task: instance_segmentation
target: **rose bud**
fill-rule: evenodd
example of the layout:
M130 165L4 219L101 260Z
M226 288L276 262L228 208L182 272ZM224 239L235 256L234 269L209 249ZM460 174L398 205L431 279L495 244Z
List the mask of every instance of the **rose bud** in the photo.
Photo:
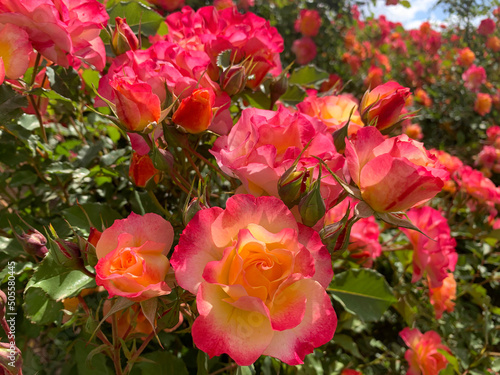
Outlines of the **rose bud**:
M135 34L127 23L125 18L115 17L115 29L112 36L111 46L115 55L119 55L124 53L130 50L134 51L138 49L139 45L139 41Z
M307 181L310 173L306 170L302 171L297 171L283 174L278 181L278 192L281 199L286 204L289 209L298 204L306 192L307 188Z
M299 212L302 219L303 224L307 226L312 227L322 218L323 218L326 212L326 206L320 190L321 172L319 176L314 184L310 192L307 193L301 200L298 206Z
M203 201L198 198L193 198L191 201L184 210L183 215L183 221L184 225L187 225L195 215L198 211L209 208Z
M221 75L221 87L229 96L235 95L242 91L245 87L246 83L246 72L244 67L240 65L235 65L237 66L232 66L224 71Z
M405 106L406 99L410 96L410 89L404 87L393 81L391 81L377 87L373 90L368 90L364 95L361 102L360 109L362 119L366 125L375 125L381 131L387 133L394 126L410 116L402 115L402 111Z
M48 251L46 246L47 240L44 235L34 228L30 229L25 233L24 232L20 235L14 232L15 236L21 244L24 250L29 254L36 257L40 258L44 258Z
M11 344L8 342L0 342L0 375L17 375L22 373L22 363L23 363L20 349L16 346L11 347ZM14 366L11 365L14 364Z
M155 168L151 159L148 154L140 155L134 151L130 164L129 171L129 176L135 185L139 187L146 187L147 183L152 179L157 183L159 182L159 175L160 171Z
M182 101L179 107L173 115L172 120L175 124L180 125L185 130L190 133L195 134L205 131L211 123L213 115L214 94L210 91L206 89L195 89L191 95L184 99Z
M150 85L144 82L134 79L123 77L113 79L110 83L115 95L116 112L119 119L127 131L143 131L149 124L158 122L161 114L161 105L159 97L153 93Z

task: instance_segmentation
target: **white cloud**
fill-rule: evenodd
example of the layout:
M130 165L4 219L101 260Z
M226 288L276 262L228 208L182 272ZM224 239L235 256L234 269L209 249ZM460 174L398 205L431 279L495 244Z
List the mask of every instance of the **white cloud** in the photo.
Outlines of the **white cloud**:
M385 15L387 19L393 22L401 22L406 29L418 28L422 22L429 20L442 21L437 19L435 12L433 10L434 5L436 4L437 0L426 0L412 1L409 9L401 5L387 6L385 4L385 0L378 0L376 5L374 6L370 4L365 8L368 12L372 11L376 17L381 15Z

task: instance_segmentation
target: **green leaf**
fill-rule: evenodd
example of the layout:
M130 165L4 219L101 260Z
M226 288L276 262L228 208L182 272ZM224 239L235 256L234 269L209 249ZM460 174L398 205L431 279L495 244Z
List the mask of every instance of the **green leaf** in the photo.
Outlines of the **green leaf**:
M197 375L208 375L208 358L207 354L200 350L198 351L197 360Z
M449 364L457 374L461 374L459 367L457 358L451 354L447 351L442 349L437 349L439 353L443 354L447 360L448 360Z
M222 52L217 56L217 66L221 68L228 68L231 64L231 55L232 51L230 50L226 50Z
M59 320L62 316L62 310L64 306L61 302L57 302L49 298L43 290L39 288L30 288L24 295L24 300L23 309L26 316L28 318L34 323L42 325L45 324L50 324Z
M77 100L80 94L81 85L81 81L80 77L78 73L75 69L71 68L64 68L60 66L54 67L47 67L47 76L51 85L51 89L56 93L60 94L62 97L67 98L74 100Z
M23 113L21 109L23 107L27 107L28 103L27 98L18 93L5 84L0 85L0 122L2 124L11 122L17 118Z
M71 297L78 295L82 289L94 286L94 279L77 270L70 269L60 264L54 259L52 254L49 253L40 264L27 285L26 292L31 288L39 288L46 292L48 296L54 300L58 301L64 298Z
M288 87L287 91L280 97L280 101L281 101L289 105L295 105L303 101L306 96L306 94L305 90L301 87L295 84L290 84Z
M358 358L363 359L363 357L359 351L357 344L354 341L350 336L342 334L336 334L333 339L335 343L336 343L349 353Z
M29 170L20 170L13 174L12 178L9 185L11 187L17 187L25 185L32 185L37 181L38 177L35 173Z
M151 8L139 2L120 2L108 9L108 13L110 17L108 24L114 26L116 17L126 18L128 24L135 33L138 33L140 24L141 33L147 36L156 34L157 31L164 19L161 15L156 12Z
M253 375L256 373L253 365L249 365L251 366L238 366L238 367L236 371L236 375Z
M401 5L405 7L406 8L411 8L411 5L409 1L407 0L400 0L399 3Z
M80 375L110 375L114 373L107 367L106 362L106 357L103 355L92 355L91 359L88 362L87 359L91 353L95 351L95 346L80 340L77 340L74 346L74 354L75 361L77 365L77 374Z
M397 301L392 292L392 290L383 276L374 270L364 269L351 270L335 275L329 289L335 299L344 305L347 311L359 316L363 321L375 321L379 319L387 309L390 306Z
M73 206L62 211L63 217L73 226L82 229L90 230L90 227L86 216L83 210L86 212L93 226L101 231L103 224L106 228L112 225L115 220L123 218L118 212L104 205L97 203L87 203L85 204Z
M297 85L310 87L320 83L328 79L330 75L325 71L320 69L313 65L307 65L294 70L291 74L289 78L289 83L292 84L297 84Z
M141 356L149 361L140 362L136 365L141 371L141 375L149 375L153 374L158 375L188 375L188 371L184 362L167 351L158 351Z

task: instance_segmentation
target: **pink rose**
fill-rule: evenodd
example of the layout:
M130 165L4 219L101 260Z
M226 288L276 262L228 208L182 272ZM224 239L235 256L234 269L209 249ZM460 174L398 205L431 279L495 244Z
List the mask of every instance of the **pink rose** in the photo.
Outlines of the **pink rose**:
M30 64L30 55L33 54L33 48L29 40L28 35L23 29L11 24L0 26L0 36L1 58L5 72L5 76L9 79L17 79L23 76Z
M448 361L445 356L437 350L443 350L451 354L450 349L441 343L441 339L437 332L433 331L429 331L423 334L417 329L410 329L407 327L400 332L401 337L409 348L405 354L405 358L408 362L409 368L406 374L409 375L430 375L437 374L447 366Z
M97 285L103 286L108 292L110 298L116 295L125 297L136 302L163 295L169 294L171 290L164 280L170 268L170 264L167 255L172 245L174 233L170 223L157 214L151 213L141 216L132 212L126 219L116 220L111 227L107 228L97 240L96 251L98 262L95 268Z
M179 285L196 296L199 315L191 328L195 345L211 357L227 353L239 366L250 365L262 355L271 355L290 365L302 364L305 355L331 340L338 322L329 297L325 291L333 276L330 256L319 236L314 230L297 223L293 215L279 199L272 197L255 197L248 195L236 195L228 199L225 210L215 207L199 211L189 223L183 232L172 256L171 260Z
M97 70L103 70L105 63L105 52L104 45L99 35L101 30L106 24L109 17L104 6L96 0L68 1L42 0L33 1L19 0L3 0L0 12L0 24L13 24L25 30L34 48L40 52L43 56L59 65L66 67L70 65L78 67L81 61L94 65Z
M474 169L469 166L464 166L457 170L456 174L453 176L460 188L460 189L474 198L480 203L485 204L500 204L500 189L491 180L486 177L479 171Z
M294 25L295 31L300 32L303 36L312 37L316 36L318 34L320 26L322 21L320 16L317 10L302 9L299 14L299 18L296 20Z
M464 80L464 86L471 91L476 92L480 89L481 85L486 82L486 73L483 67L479 67L475 65L471 65L462 75L462 79Z
M495 30L496 26L494 20L490 18L486 18L481 21L479 25L477 30L478 34L483 35L488 35L492 34Z
M301 65L305 65L312 61L316 56L317 52L317 48L315 42L309 37L303 37L294 41L291 50L295 54L296 58L296 62Z
M448 270L453 271L455 267L458 257L455 250L456 243L455 239L451 236L451 231L446 218L442 216L441 212L430 207L426 207L410 209L407 214L412 223L420 229L426 236L419 232L411 229L401 228L402 232L408 237L413 247L413 273L412 282L417 282L426 272L428 276L430 287L435 288L440 287L448 274Z
M436 319L440 319L444 311L451 312L454 310L455 304L454 300L456 299L456 282L453 273L448 273L448 275L443 281L442 286L435 288L429 288L430 297L430 301L435 311Z
M392 138L385 139L375 127L364 127L357 131L356 140L346 142L345 154L351 177L360 189L363 200L371 206L376 212L395 212L404 211L410 208L428 201L440 192L449 176L448 172L444 170L434 157L424 148L422 143L413 140L404 135Z
M293 164L306 144L312 139L311 143L302 156L298 166L298 170L308 170L316 179L319 171L318 161L311 156L318 156L335 172L341 170L344 164L344 158L336 152L331 135L327 133L325 125L310 117L300 113L294 113L284 107L280 107L277 112L273 111L250 108L243 111L239 120L234 126L228 136L224 136L217 139L211 152L215 157L218 164L224 172L240 179L246 192L253 194L254 196L267 195L278 197L278 180ZM327 207L336 200L342 189L324 168L322 175L322 195L326 202Z

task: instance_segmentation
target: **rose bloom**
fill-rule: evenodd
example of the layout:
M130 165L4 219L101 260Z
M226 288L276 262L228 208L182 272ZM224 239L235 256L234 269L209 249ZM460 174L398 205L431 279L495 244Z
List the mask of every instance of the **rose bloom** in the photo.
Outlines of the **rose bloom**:
M385 139L375 127L365 127L358 130L356 140L346 142L345 156L351 177L360 189L363 200L379 213L403 211L428 201L441 191L445 181L449 178L448 172L444 170L435 157L424 148L422 143L410 139L406 135Z
M172 225L167 221L157 214L151 213L141 216L132 212L126 219L116 220L110 227L103 231L95 246L98 262L95 268L96 272L96 284L104 287L109 292L109 297L118 296L124 297L137 302L163 295L169 294L171 290L165 281L170 265L167 255L172 245L174 235Z
M311 143L303 155L297 167L298 171L306 170L317 178L319 170L318 161L311 156L318 156L328 165L333 172L340 171L344 165L344 159L335 149L332 136L326 132L326 126L318 120L298 112L294 113L284 107L280 107L277 111L273 111L250 108L243 111L241 117L231 130L228 136L219 137L210 152L214 155L220 168L226 173L241 180L244 191L255 196L268 195L279 197L278 188L278 180L292 165L307 143L312 139ZM321 193L327 207L334 202L343 190L329 173L323 168L321 184Z
M482 174L480 171L476 170L469 166L463 166L454 174L454 178L461 190L474 198L480 203L487 203L500 204L500 194L499 190L493 182Z
M492 104L492 100L491 95L490 95L486 93L478 93L475 102L474 107L474 111L479 114L479 115L484 116L490 112L491 110Z
M374 66L370 66L366 77L364 81L364 85L370 89L373 87L376 87L381 85L383 81L384 71L379 67Z
M430 297L430 301L435 311L436 319L440 319L444 311L451 312L454 310L455 304L454 300L456 299L456 282L453 273L448 273L448 276L444 279L441 287L433 288L429 288Z
M412 223L420 229L425 235L415 230L404 228L400 228L403 233L408 237L413 247L413 273L412 282L417 282L423 275L425 271L428 277L430 288L436 288L442 286L444 280L448 274L447 270L454 271L458 256L455 250L456 243L455 239L451 237L451 231L447 221L438 210L426 206L421 208L412 208L407 214Z
M485 145L477 156L475 164L480 167L487 168L485 169L492 170L500 161L500 150L492 146Z
M380 256L382 252L382 248L379 242L380 230L378 225L373 216L359 220L352 226L350 234L348 249L351 258L355 259L358 263L365 267L372 267L374 260ZM324 226L330 225L339 222L345 215L349 206L350 211L349 219L353 216L355 206L360 201L348 197L327 212L324 219Z
M486 130L486 134L488 139L488 143L491 144L496 144L498 139L500 138L500 126L496 125L492 125L494 126L491 126Z
M479 26L477 30L478 34L483 35L488 35L492 34L495 30L496 24L495 26L495 21L490 18L486 18L481 21Z
M299 18L296 20L294 25L295 31L300 32L304 36L313 37L317 35L322 21L320 16L317 10L302 9L299 14Z
M408 136L408 137L413 139L416 140L420 140L424 137L421 126L418 124L409 124L407 125L403 125L402 132Z
M495 36L492 36L488 38L486 42L486 47L490 49L495 52L496 52L500 51L500 38L499 38Z
M358 111L358 104L353 100L351 96L344 94L336 96L325 96L319 97L315 95L306 97L303 102L297 104L297 108L300 112L316 118L320 120L326 125L329 132L331 133L343 127L350 118L348 133L350 135L356 133L359 128L364 126ZM350 116L352 110L352 116Z
M232 0L214 0L213 2L213 6L218 10L222 10L228 8L234 7L235 5Z
M437 158L439 162L450 174L450 175L456 171L461 167L463 166L463 164L461 160L457 157L451 155L445 151L441 150L434 149L430 149L429 152Z
M296 62L301 65L305 65L312 61L316 56L317 52L317 48L315 42L309 37L303 37L294 41L291 50L295 54L296 58Z
M33 48L29 40L28 34L23 29L11 24L0 26L0 60L3 62L4 76L10 79L17 79L23 76L30 64L30 56L33 52Z
M333 276L330 256L317 233L312 229L297 223L293 215L280 199L272 197L254 197L250 195L235 195L227 200L225 210L215 207L199 211L189 223L181 235L171 259L178 284L195 295L199 314L192 327L192 334L195 345L211 357L226 353L240 366L250 365L262 355L271 355L290 365L303 364L305 355L332 339L337 323L337 319L329 297L325 291Z
M371 90L366 91L361 101L360 110L363 121L367 124L375 123L378 130L386 130L399 123L405 116L402 115L407 99L410 95L410 89L404 87L393 81L378 86Z
M437 332L433 331L429 331L423 334L417 329L410 329L407 327L400 332L400 336L409 348L405 354L405 358L408 362L409 368L406 374L409 375L436 375L447 366L448 361L445 356L437 350L443 350L451 354L450 349L441 343L441 339Z
M11 24L22 28L29 36L30 41L34 48L46 58L63 67L73 66L77 68L81 65L80 60L92 65L99 71L105 67L105 48L100 36L101 29L106 26L109 17L104 6L96 0L66 1L46 0L29 1L9 0L2 0L2 6L0 10L0 24Z
M415 91L415 101L421 104L426 107L428 107L432 106L432 100L429 96L426 91L425 91L421 88L417 88Z
M468 67L473 63L475 59L475 55L473 51L469 48L467 47L461 50L460 49L459 55L457 61L458 64L464 66L464 67Z
M462 75L462 79L464 80L464 86L468 89L474 92L477 92L483 83L484 84L486 81L486 73L483 67L479 67L475 65L471 65Z

